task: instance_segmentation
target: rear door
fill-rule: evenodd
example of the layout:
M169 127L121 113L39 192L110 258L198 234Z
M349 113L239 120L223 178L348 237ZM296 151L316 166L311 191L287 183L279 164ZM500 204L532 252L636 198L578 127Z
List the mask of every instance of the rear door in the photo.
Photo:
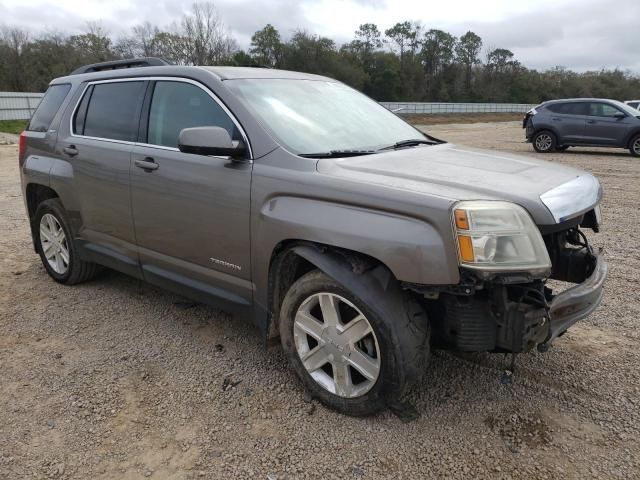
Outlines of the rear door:
M148 82L143 80L110 80L91 83L85 86L84 94L71 115L71 131L67 128L62 129L56 148L60 150L60 155L67 159L73 170L73 185L79 206L80 218L79 237L85 243L86 249L96 260L133 275L140 276L136 249L130 200L130 175L131 153L138 134L138 127L142 102Z
M589 102L589 116L587 117L585 134L589 144L619 146L626 147L625 142L633 127L637 125L636 119L627 114L615 106L611 104L603 102ZM620 114L624 115L624 117L615 117Z
M132 185L132 204L136 236L143 273L147 281L194 296L200 296L204 302L216 296L232 303L249 306L252 300L252 285L250 279L250 193L252 165L250 161L238 162L226 157L217 157L181 153L177 147L178 133L185 128L199 126L219 126L228 130L232 137L239 138L240 128L227 110L207 88L195 82L177 79L153 81L146 100L139 142L133 149L131 173Z
M587 108L585 103L579 102L567 102L565 103L557 103L546 106L550 113L551 127L558 135L558 143L561 145L565 143L571 144L582 143L583 141L586 122L586 118Z

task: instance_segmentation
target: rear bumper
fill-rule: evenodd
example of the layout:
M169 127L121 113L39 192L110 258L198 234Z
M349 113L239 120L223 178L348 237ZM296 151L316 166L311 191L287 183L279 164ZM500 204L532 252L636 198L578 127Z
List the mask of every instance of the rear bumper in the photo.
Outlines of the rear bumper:
M603 295L603 286L608 273L608 266L602 255L596 255L595 266L590 276L583 282L566 290L558 295L552 300L549 312L550 323L548 336L544 343L548 344L561 335L569 328L578 321L587 317L599 306Z

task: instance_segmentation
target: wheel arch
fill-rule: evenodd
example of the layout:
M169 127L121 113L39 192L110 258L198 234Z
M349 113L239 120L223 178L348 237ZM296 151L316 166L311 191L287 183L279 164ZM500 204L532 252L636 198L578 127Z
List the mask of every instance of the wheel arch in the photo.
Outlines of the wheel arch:
M302 276L312 270L319 269L345 287L353 291L365 301L369 294L358 286L358 279L362 280L365 273L371 272L371 279L364 283L377 282L382 289L384 283L388 289L391 282L398 283L390 269L382 262L368 255L359 252L320 243L292 239L284 241L277 245L272 254L269 269L268 296L268 306L270 313L270 318L266 331L268 343L276 342L279 337L279 319L280 309L285 296L291 285Z
M26 205L29 218L32 235L32 240L34 251L38 252L34 234L33 233L35 227L34 222L35 215L39 205L44 201L55 198L60 199L59 195L53 188L39 183L31 182L26 185L25 190Z
M640 135L640 127L638 127L630 132L627 136L624 143L624 148L631 148L631 141L638 135Z

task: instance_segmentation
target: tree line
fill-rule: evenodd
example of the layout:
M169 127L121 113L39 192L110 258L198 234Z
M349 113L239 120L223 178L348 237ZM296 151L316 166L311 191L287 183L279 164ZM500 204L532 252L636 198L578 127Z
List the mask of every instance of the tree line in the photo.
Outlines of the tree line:
M350 42L340 45L330 38L300 30L290 32L287 39L273 26L268 24L252 36L250 47L244 51L230 34L212 3L196 3L180 19L164 29L147 22L134 27L125 36L113 37L100 24L89 23L81 34L48 33L35 36L23 29L5 26L0 29L0 91L44 91L52 78L65 75L81 65L110 60L144 56L161 57L177 65L227 65L281 68L325 75L338 79L380 101L496 102L535 103L554 98L581 97L603 97L623 100L640 97L640 77L629 72L607 69L578 73L559 66L540 71L523 66L508 48L485 46L481 37L470 31L458 37L440 29L427 29L420 22L404 21L383 29L372 23L361 23Z

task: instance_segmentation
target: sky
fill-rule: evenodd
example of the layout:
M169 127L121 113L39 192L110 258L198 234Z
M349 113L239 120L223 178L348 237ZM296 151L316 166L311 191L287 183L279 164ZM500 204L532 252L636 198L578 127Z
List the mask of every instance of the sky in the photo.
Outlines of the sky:
M439 28L458 36L471 29L482 37L484 49L507 48L514 52L518 60L529 68L545 69L560 65L578 71L606 68L618 68L640 74L640 36L639 32L640 0L413 0L216 0L215 4L223 22L242 48L248 48L252 34L268 23L274 25L286 40L296 28L333 38L339 44L349 41L360 23L376 23L381 31L403 20L418 21L427 29ZM148 21L163 27L179 20L184 12L190 9L192 0L27 0L0 0L0 25L25 27L34 33L58 31L81 32L88 21L99 22L115 39L133 26Z

